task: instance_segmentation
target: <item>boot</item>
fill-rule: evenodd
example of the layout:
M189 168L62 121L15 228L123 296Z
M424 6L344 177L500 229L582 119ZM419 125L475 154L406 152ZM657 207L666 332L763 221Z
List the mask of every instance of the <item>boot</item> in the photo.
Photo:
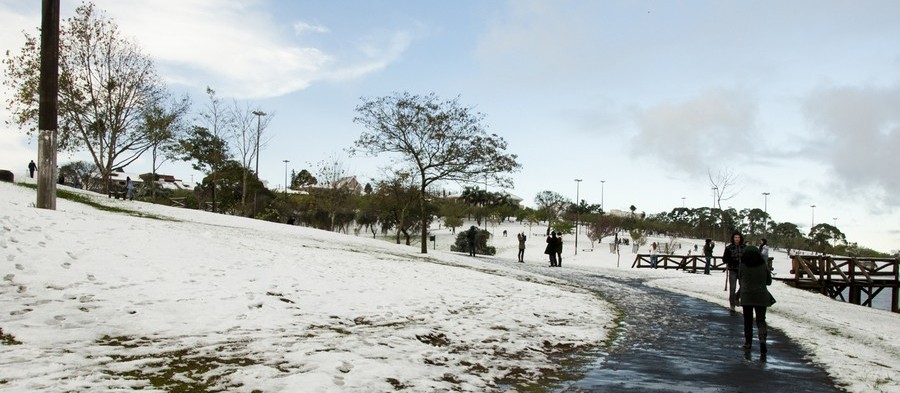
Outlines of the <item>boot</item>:
M762 326L759 326L759 329L758 338L760 342L760 352L763 354L767 353L766 341L767 337L767 329L766 325L763 324Z

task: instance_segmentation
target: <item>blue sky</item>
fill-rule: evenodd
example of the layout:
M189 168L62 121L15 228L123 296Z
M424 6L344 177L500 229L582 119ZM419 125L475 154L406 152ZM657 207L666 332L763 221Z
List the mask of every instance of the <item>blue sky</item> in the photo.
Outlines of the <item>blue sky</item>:
M486 114L488 130L504 137L523 165L511 192L530 202L538 191L553 190L575 199L575 178L581 178L579 197L598 204L602 197L607 210L635 207L650 214L680 206L710 206L713 198L706 172L728 169L737 174L736 195L722 205L740 208L764 206L763 192L769 192L767 207L775 220L795 222L808 232L815 204L815 222L836 222L852 241L885 251L900 248L900 183L896 174L900 141L900 3L893 1L338 1L189 0L167 1L104 0L95 2L153 57L172 90L192 94L196 110L203 106L205 86L215 87L221 97L249 103L275 115L268 131L272 139L260 157L260 175L274 186L284 183L284 159L290 160L289 169L314 169L317 162L343 156L362 130L351 121L361 97L376 97L399 91L454 97ZM0 0L0 46L15 51L22 46L21 31L39 25L39 3ZM5 124L0 135L0 168L19 168L36 155L36 144ZM346 169L362 179L377 177L382 160L344 157ZM192 171L183 163L161 169L188 178ZM76 4L64 1L62 17L70 16ZM135 163L128 171L147 172L150 164Z

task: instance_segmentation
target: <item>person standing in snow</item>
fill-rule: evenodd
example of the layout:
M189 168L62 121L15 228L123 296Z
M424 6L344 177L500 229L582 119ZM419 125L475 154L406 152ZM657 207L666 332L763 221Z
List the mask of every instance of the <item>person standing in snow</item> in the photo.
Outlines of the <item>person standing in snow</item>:
M35 163L32 159L28 165L28 167L30 178L34 178L34 174L37 168Z
M658 243L654 242L651 244L650 253L650 260L651 268L656 269L657 269L658 259L658 255L657 244Z
M710 273L710 266L713 252L715 245L710 238L705 239L705 244L703 250L705 258L704 274L709 275Z
M556 240L556 245L557 263L557 267L561 267L562 259L562 253L563 241L560 233Z
M767 353L766 340L767 336L766 309L774 303L774 299L767 289L772 282L771 273L759 249L754 246L747 246L741 254L739 267L740 295L739 299L743 312L745 341L743 347L746 352L752 348L754 313L755 315L758 337L760 344L760 352L763 354Z
M126 191L126 198L130 200L133 200L133 188L134 190L133 184L130 178L131 177L126 177L126 181L125 185Z
M737 301L736 294L736 285L738 278L738 272L741 261L741 257L745 249L744 238L740 232L734 232L731 239L731 243L725 248L722 258L726 265L727 280L727 284L729 292L729 298L730 310L734 312Z
M771 271L771 267L769 264L769 248L767 245L767 239L763 238L760 241L759 249L761 256L762 254L763 259L766 264L770 269Z
M519 245L518 252L518 262L523 262L524 264L524 257L525 243L527 238L524 232L520 232L517 236L518 241Z
M475 256L475 252L476 240L477 231L476 226L472 225L466 234L469 248L469 256Z
M545 249L545 254L549 255L550 263L550 267L557 267L557 262L556 258L557 254L556 250L557 250L556 245L557 241L556 232L554 231L547 237L546 241L547 245Z

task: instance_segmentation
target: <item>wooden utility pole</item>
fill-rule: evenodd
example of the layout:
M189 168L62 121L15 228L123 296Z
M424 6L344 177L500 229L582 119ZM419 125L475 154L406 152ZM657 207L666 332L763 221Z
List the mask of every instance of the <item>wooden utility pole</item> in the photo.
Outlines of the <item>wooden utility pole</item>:
M36 206L40 208L56 210L56 181L55 177L57 165L58 101L59 24L59 18L60 0L42 0L41 57L39 89L39 113L38 126L39 130L37 195Z

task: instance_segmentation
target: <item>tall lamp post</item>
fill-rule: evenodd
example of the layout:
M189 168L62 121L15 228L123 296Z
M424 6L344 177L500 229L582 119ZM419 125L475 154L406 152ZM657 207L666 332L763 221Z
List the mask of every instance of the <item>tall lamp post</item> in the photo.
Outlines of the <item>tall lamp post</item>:
M811 230L813 226L814 228L814 214L816 205L812 205L810 206L812 210L811 217Z
M257 132L255 144L255 174L258 180L260 178L258 166L260 153L259 147L261 132L261 117L266 115L266 113L259 110L256 110L251 113L257 116ZM254 191L253 212L255 217L257 210L257 192L255 189Z
M682 208L685 208L685 201L686 197L681 197L682 201Z
M286 192L288 185L288 178L287 165L290 161L285 159L285 160L282 161L285 163L285 183L284 194L286 198Z
M712 207L714 210L716 206L716 202L718 194L717 191L718 191L718 187L714 187L712 188L713 194L713 202Z
M764 220L765 218L764 227L764 235L767 234L768 219L767 208L767 198L770 193L768 192L763 192L762 194L764 197Z
M606 213L604 203L604 188L605 180L601 180L601 212L602 210L605 214Z
M575 255L577 255L578 245L579 223L580 197L579 193L580 189L580 183L583 179L574 179L576 183L576 212L575 235Z

